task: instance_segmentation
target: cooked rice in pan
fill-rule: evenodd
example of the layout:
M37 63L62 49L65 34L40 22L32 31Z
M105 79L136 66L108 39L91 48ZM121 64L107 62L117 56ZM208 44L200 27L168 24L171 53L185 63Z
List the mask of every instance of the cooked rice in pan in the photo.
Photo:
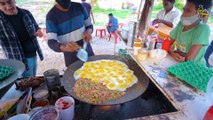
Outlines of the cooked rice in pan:
M125 93L125 92L118 91L114 90L110 90L104 85L100 83L94 83L90 81L92 80L81 78L79 78L76 82L73 88L74 94L79 97L82 101L84 101L88 103L94 104L98 104L106 102L106 101L116 99L126 94Z

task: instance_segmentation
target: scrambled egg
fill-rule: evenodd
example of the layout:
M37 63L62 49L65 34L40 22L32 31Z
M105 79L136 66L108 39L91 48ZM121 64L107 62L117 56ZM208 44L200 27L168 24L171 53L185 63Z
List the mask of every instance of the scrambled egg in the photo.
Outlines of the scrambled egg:
M85 62L83 66L74 73L74 77L76 80L80 78L85 78L89 79L93 82L99 84L97 83L102 83L102 84L107 86L107 88L111 90L124 91L128 88L135 84L138 80L136 76L133 73L126 65L126 64L119 61L113 60L98 60L100 61Z

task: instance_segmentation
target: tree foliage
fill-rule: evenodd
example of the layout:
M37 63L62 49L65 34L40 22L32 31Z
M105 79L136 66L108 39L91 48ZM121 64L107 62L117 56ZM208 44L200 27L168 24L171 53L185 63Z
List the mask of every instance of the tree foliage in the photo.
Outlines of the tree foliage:
M19 4L27 3L31 1L32 0L16 0L16 3Z

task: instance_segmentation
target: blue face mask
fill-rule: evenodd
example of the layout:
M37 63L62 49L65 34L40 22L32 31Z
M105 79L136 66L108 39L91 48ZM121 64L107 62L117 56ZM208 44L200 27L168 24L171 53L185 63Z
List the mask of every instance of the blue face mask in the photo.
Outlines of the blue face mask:
M71 5L71 0L56 0L56 1L61 7L65 9L69 9Z

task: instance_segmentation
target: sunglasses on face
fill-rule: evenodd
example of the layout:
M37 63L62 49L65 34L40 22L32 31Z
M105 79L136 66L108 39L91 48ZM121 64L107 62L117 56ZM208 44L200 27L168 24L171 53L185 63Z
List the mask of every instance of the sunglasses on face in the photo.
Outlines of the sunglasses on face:
M3 6L7 4L11 5L15 2L13 0L9 0L6 2L0 2L0 6L1 5Z

